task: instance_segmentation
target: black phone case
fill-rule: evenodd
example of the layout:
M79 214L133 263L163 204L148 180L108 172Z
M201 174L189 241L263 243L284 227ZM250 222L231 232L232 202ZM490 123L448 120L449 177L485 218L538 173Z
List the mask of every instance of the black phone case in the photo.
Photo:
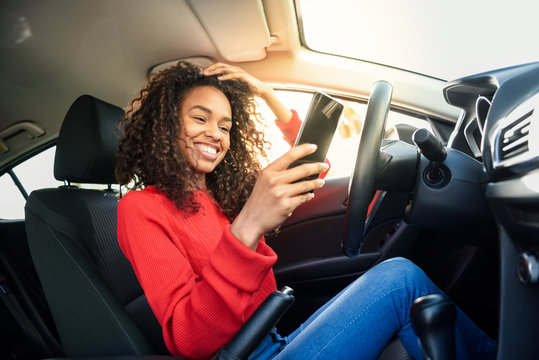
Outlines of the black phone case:
M340 117L344 107L339 101L321 92L315 92L305 119L300 129L294 146L300 145L306 143L312 143L317 145L317 150L313 153L295 161L288 167L291 168L305 163L316 162L324 162L325 158L333 137ZM305 179L313 179L317 177L316 174Z

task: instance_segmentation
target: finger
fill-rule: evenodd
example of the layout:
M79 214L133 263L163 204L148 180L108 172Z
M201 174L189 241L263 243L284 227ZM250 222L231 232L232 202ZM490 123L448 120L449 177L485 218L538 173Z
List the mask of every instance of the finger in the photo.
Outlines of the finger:
M325 163L320 163L307 163L294 167L282 172L280 176L280 181L287 183L292 183L297 182L313 175L317 175L329 169L329 165ZM312 190L311 188L306 191Z
M221 63L216 63L209 66L203 70L203 74L208 76L209 75L213 75L217 74L226 73L239 72L239 68L227 64Z
M318 147L314 144L301 144L293 147L288 151L269 165L268 166L275 170L284 170L288 168L290 164L299 159L315 152Z
M239 73L234 73L231 72L227 73L221 73L221 74L218 78L218 80L223 81L234 79L246 80L245 78L245 74Z
M204 73L205 76L211 76L218 75L217 79L221 81L223 81L237 79L241 80L249 84L250 82L245 72L233 69L222 68L218 68L213 70L205 72Z
M218 65L219 64L212 64L206 67L201 70L201 73L206 76L212 75Z
M291 199L290 206L291 210L288 216L290 216L295 209L302 204L314 198L314 193L309 192L296 196Z
M204 68L203 70L204 72L209 71L214 71L216 69L221 68L225 66L227 66L228 65L220 62L216 62L216 63L211 64Z
M286 188L286 194L292 197L301 196L306 195L304 194L310 193L324 186L325 182L323 179L316 179L310 180L301 181L289 184Z

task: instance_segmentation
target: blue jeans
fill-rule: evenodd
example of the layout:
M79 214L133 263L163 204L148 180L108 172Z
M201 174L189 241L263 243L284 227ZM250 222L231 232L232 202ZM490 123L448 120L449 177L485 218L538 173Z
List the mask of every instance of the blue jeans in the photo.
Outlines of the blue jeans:
M250 360L280 359L377 359L389 340L396 334L410 355L415 359L423 359L417 338L411 326L409 314L414 300L421 296L441 292L419 268L410 261L403 258L393 258L377 265L360 277L340 293L315 312L309 319L287 337L282 337L275 331L271 332L249 358ZM462 311L458 310L456 324L456 351L457 359L491 359L495 357L496 343L478 328Z

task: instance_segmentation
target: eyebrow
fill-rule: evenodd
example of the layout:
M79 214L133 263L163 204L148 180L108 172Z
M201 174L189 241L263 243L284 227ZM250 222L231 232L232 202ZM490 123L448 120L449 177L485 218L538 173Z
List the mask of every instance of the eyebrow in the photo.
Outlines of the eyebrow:
M195 109L199 109L207 113L212 114L214 113L208 108L204 106L200 105L194 105L191 109L191 110ZM232 119L228 117L224 117L222 120L229 122L232 122Z

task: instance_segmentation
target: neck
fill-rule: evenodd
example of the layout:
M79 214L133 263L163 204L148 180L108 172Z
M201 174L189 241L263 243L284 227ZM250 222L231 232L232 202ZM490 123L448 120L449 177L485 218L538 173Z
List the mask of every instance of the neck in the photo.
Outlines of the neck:
M194 179L190 182L190 185L191 189L189 190L198 190L202 189L206 187L206 178L205 174L201 173L195 173Z

